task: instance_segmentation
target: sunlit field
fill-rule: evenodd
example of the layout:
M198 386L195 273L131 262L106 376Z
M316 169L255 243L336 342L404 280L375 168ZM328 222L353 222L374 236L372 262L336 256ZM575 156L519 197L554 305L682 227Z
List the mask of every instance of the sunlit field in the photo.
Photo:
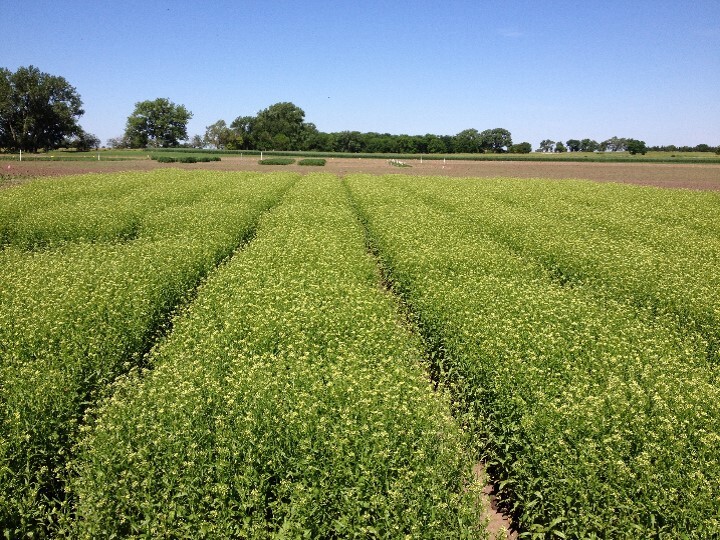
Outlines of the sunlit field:
M482 462L502 508L519 532L531 538L713 538L720 532L720 194L584 181L470 178L393 174L246 172L165 168L34 180L0 191L0 528L6 537L105 538L487 538L480 491L486 481L472 472Z

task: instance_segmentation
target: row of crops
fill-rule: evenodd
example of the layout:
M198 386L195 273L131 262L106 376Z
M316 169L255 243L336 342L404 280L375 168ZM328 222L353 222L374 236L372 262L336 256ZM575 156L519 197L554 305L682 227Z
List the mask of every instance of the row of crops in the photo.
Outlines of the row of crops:
M508 511L528 538L708 538L720 534L720 352L720 199L717 195L576 182L353 176L162 171L37 181L0 192L0 524L5 537L130 538L484 538L485 534L472 466L482 458Z
M216 175L165 171L114 178L98 176L35 184L2 195L4 238L1 303L2 463L0 516L5 536L244 538L291 537L476 537L480 532L471 475L471 458L444 394L435 391L423 368L421 343L399 316L395 300L379 288L376 265L366 252L364 233L337 178L326 176L228 174ZM169 314L183 306L168 333ZM52 220L41 210L52 201ZM253 233L253 240L226 260Z
M720 245L717 233L719 198L715 196L583 183L419 179L396 177L353 177L348 183L395 290L406 299L439 357L437 369L456 399L456 414L473 434L504 499L524 530L539 536L630 538L709 538L720 533L720 396L718 373Z
M116 376L137 365L169 322L172 311L186 300L200 281L251 234L260 212L277 202L292 181L287 177L247 177L240 182L232 178L161 172L152 176L134 175L39 182L22 189L4 191L0 200L4 246L0 256L0 350L3 358L0 367L0 519L10 536L34 530L53 517L62 498L66 464L86 408L101 396Z

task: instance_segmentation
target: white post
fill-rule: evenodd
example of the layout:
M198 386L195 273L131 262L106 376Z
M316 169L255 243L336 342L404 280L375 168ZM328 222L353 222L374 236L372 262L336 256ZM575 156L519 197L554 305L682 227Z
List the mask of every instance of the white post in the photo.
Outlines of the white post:
M261 162L263 158L263 151L261 151Z
M22 161L22 149L20 149L20 154L19 161Z

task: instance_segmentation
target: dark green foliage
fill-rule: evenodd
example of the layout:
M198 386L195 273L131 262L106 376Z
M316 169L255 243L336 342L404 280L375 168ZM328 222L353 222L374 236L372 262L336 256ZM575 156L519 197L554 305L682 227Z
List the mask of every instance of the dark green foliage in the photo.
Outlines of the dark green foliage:
M481 145L484 151L496 153L503 153L512 146L512 141L511 134L508 130L501 128L496 128L483 131L480 135L481 139Z
M539 152L547 153L554 152L555 145L555 141L548 139L546 139L541 141L539 146L537 150Z
M155 160L161 163L173 163L177 162L182 163L189 163L212 162L221 161L220 156L198 155L179 155L181 156L160 155L154 154L156 155L151 155L151 159Z
M482 135L476 129L472 128L461 131L454 138L454 147L456 152L461 153L483 153Z
M269 158L263 159L258 161L259 164L264 165L289 165L295 162L295 158L286 158L279 157L275 158Z
M300 149L304 138L307 133L315 129L313 125L304 123L304 111L289 101L275 104L259 112L250 122L251 137L255 148L263 150L285 150Z
M18 149L35 152L40 148L49 149L58 148L68 136L81 134L82 130L77 123L77 118L83 114L82 102L78 93L63 77L50 75L33 66L18 68L15 74L4 68L0 68L0 147L14 150Z
M179 145L179 141L187 139L187 123L192 117L192 113L182 105L177 105L165 98L159 98L152 101L145 101L136 103L134 112L128 117L125 135L131 148L158 147L175 147Z
M517 144L511 145L509 149L509 153L522 154L529 154L532 150L532 145L528 142L523 142Z
M580 140L574 139L570 139L566 141L566 145L569 152L575 152L580 151L582 143Z
M62 144L65 148L74 149L80 152L86 152L98 149L101 144L100 140L95 135L86 132L81 128L79 128L78 132L74 135L65 139Z
M305 159L301 159L298 163L299 165L308 166L324 166L326 163L326 159L320 158L307 158Z
M581 140L579 150L583 152L593 152L601 150L599 143L590 139L586 138Z
M640 140L632 139L627 139L626 144L627 151L632 155L640 154L644 155L647 151L647 147L645 142Z

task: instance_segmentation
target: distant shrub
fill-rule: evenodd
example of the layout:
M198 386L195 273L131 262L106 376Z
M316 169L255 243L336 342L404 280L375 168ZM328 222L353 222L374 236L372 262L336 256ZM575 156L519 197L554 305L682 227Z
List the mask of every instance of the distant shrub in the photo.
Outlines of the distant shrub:
M522 154L526 154L532 152L532 147L530 143L526 142L516 144L512 145L508 148L509 153Z
M289 165L295 162L295 158L285 158L279 157L281 158L270 158L259 160L258 163L262 165Z
M178 155L180 156L155 155L151 155L151 159L155 160L161 163L173 163L177 162L184 163L212 162L217 161L221 161L220 157L216 156Z
M324 166L326 163L326 159L318 158L305 158L307 159L303 159L298 162L299 165L308 166Z

